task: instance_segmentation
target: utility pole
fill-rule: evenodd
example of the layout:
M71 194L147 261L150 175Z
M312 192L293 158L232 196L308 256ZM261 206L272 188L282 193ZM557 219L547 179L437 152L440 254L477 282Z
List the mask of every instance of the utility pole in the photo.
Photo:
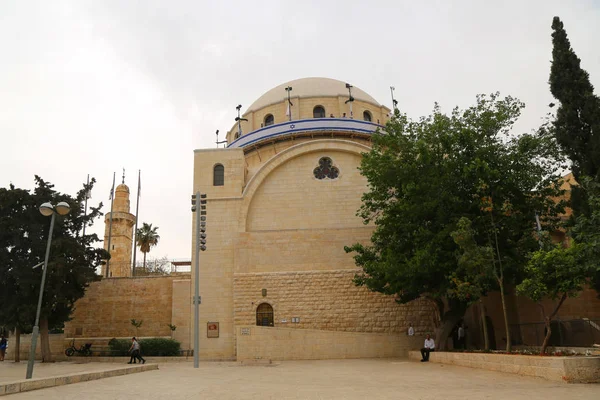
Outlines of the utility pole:
M194 368L199 368L199 306L201 303L201 297L199 293L199 263L200 251L206 251L206 202L207 204L206 195L196 191L196 195L192 195L192 212L196 212L196 237L194 249L195 255L194 263L195 287L193 300L194 304Z

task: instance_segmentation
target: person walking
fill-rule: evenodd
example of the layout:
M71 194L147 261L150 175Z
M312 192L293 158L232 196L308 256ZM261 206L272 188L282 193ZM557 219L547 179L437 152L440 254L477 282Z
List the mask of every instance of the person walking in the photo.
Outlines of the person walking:
M141 350L140 345L135 336L132 339L132 344L129 350L131 354L131 356L130 360L127 364L136 364L136 360L140 360L140 363L145 364L145 360L141 355Z
M0 361L4 361L6 351L8 342L4 334L3 333L0 337Z

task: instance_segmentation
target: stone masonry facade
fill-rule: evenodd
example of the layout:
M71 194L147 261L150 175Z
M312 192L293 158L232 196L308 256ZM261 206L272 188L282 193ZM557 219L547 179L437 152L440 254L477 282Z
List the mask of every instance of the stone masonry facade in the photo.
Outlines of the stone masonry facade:
M433 304L425 300L416 300L407 304L398 304L393 297L372 292L364 287L357 287L352 280L357 270L332 270L328 271L315 271L247 274L234 274L234 303L235 325L256 325L256 308L263 303L269 303L273 308L275 327L280 327L336 331L405 334L410 322L417 333L433 332L433 321L431 317L435 312ZM292 322L292 318L299 318L299 322ZM263 298L263 289L267 290Z
M119 337L142 336L146 337L163 336L171 336L171 331L168 325L174 322L173 313L179 312L173 306L173 292L174 282L180 281L185 277L179 276L162 276L158 277L120 278L111 278L92 283L88 288L84 297L78 300L70 322L65 323L65 337L85 337L89 338L98 337ZM143 322L141 328L135 328L131 323L131 318ZM182 313L189 317L189 309L183 309ZM188 303L184 300L179 306L184 307ZM183 289L190 286L188 280Z

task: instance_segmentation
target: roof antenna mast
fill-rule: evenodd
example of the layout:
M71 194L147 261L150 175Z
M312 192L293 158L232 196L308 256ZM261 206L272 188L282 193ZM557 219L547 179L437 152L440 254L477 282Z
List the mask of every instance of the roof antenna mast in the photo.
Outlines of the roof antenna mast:
M345 101L345 104L350 103L350 118L353 119L353 113L352 104L354 101L354 97L352 97L351 90L353 86L351 84L347 83L346 82L346 87L349 91L349 99Z
M238 124L238 133L236 137L236 139L242 136L241 120L242 121L248 121L247 119L243 118L241 118L240 114L242 106L241 104L236 107L238 114L238 115L235 119L235 120Z

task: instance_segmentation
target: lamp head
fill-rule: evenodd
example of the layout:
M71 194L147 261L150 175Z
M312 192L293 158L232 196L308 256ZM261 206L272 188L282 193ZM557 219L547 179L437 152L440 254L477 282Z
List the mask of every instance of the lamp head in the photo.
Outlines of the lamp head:
M351 84L347 83L346 82L345 87L349 89L353 87Z
M240 105L237 106L236 109L237 110L239 111L242 107L241 103Z
M50 202L45 202L47 203L43 203L39 208L41 214L45 216L51 216L54 211L54 208Z
M67 215L70 211L70 205L66 202L59 202L56 206L55 208L57 213L62 216Z

